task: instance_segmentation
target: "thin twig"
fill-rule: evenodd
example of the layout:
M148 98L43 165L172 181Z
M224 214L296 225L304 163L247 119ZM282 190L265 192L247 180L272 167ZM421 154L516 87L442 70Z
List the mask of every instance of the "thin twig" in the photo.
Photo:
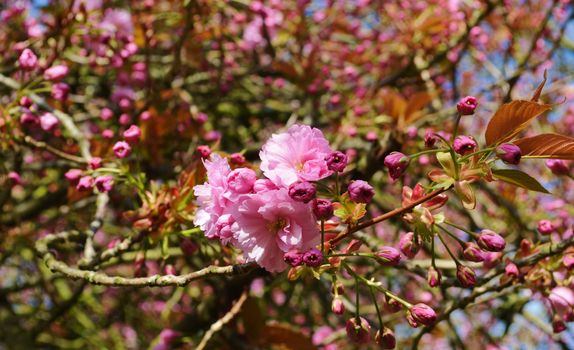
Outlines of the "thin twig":
M242 306L247 299L248 295L248 291L244 291L236 302L228 312L221 318L217 321L211 325L210 329L205 333L200 343L196 348L196 350L204 350L207 344L214 334L222 329L224 325L230 322L240 311Z

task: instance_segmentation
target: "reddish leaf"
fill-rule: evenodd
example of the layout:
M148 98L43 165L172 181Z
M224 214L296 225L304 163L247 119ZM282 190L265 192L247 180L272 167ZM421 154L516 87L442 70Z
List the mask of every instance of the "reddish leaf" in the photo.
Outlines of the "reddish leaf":
M487 145L502 143L510 140L514 137L521 131L526 128L531 120L539 116L545 112L551 110L551 105L522 100L516 100L501 106L491 119L489 123L485 135Z
M268 349L270 344L279 348L279 349L294 350L317 350L317 348L312 342L310 338L299 331L279 324L267 324L264 328L259 343L268 346Z
M543 80L537 88L531 100L531 101L536 102L537 102L540 97L542 91L545 84L547 80L547 72L548 71L544 70L544 78Z
M514 143L519 146L522 152L522 156L527 156L533 158L542 158L565 159L574 159L574 138L557 134L543 134L532 137L524 138L516 140Z

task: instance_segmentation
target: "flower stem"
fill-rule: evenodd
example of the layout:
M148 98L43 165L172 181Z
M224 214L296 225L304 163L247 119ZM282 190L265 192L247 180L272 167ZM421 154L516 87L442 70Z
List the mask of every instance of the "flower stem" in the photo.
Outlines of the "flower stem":
M376 311L379 323L379 327L382 331L384 326L381 314L377 301L376 296L374 292L374 289L371 285L369 288L373 301Z
M413 159L425 154L435 153L442 152L448 152L448 150L446 149L430 149L432 150L427 150L416 153L408 156L409 159Z
M321 219L320 223L321 225L321 252L323 256L324 254L324 234L325 230L324 223L324 219Z
M461 239L451 232L447 230L447 229L440 225L436 224L437 227L459 242L460 245L464 248L466 243Z
M476 234L475 233L468 230L464 228L463 227L445 220L444 223L448 225L458 229L469 234L470 237L475 238L476 238Z
M456 265L460 265L460 263L459 261L454 255L451 251L447 244L444 240L441 235L437 233L437 235L445 247L447 251L454 261L455 261Z
M462 116L459 112L457 115L457 116L454 129L451 140L451 142L454 142L455 137L456 138L458 132L460 121Z

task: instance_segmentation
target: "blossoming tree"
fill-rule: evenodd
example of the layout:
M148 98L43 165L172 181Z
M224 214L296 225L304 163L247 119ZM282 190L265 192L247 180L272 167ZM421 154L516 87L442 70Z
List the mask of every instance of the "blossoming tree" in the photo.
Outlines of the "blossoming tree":
M236 349L453 349L574 348L574 205L574 137L572 68L574 9L570 1L347 0L140 0L9 0L0 4L0 276L0 348Z

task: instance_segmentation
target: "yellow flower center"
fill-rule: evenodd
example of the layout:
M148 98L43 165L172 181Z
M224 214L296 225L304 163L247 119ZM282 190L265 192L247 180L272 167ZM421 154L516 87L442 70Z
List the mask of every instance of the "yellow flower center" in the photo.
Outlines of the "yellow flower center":
M272 222L269 222L267 225L268 230L272 233L276 233L280 230L287 226L287 222L283 217Z

